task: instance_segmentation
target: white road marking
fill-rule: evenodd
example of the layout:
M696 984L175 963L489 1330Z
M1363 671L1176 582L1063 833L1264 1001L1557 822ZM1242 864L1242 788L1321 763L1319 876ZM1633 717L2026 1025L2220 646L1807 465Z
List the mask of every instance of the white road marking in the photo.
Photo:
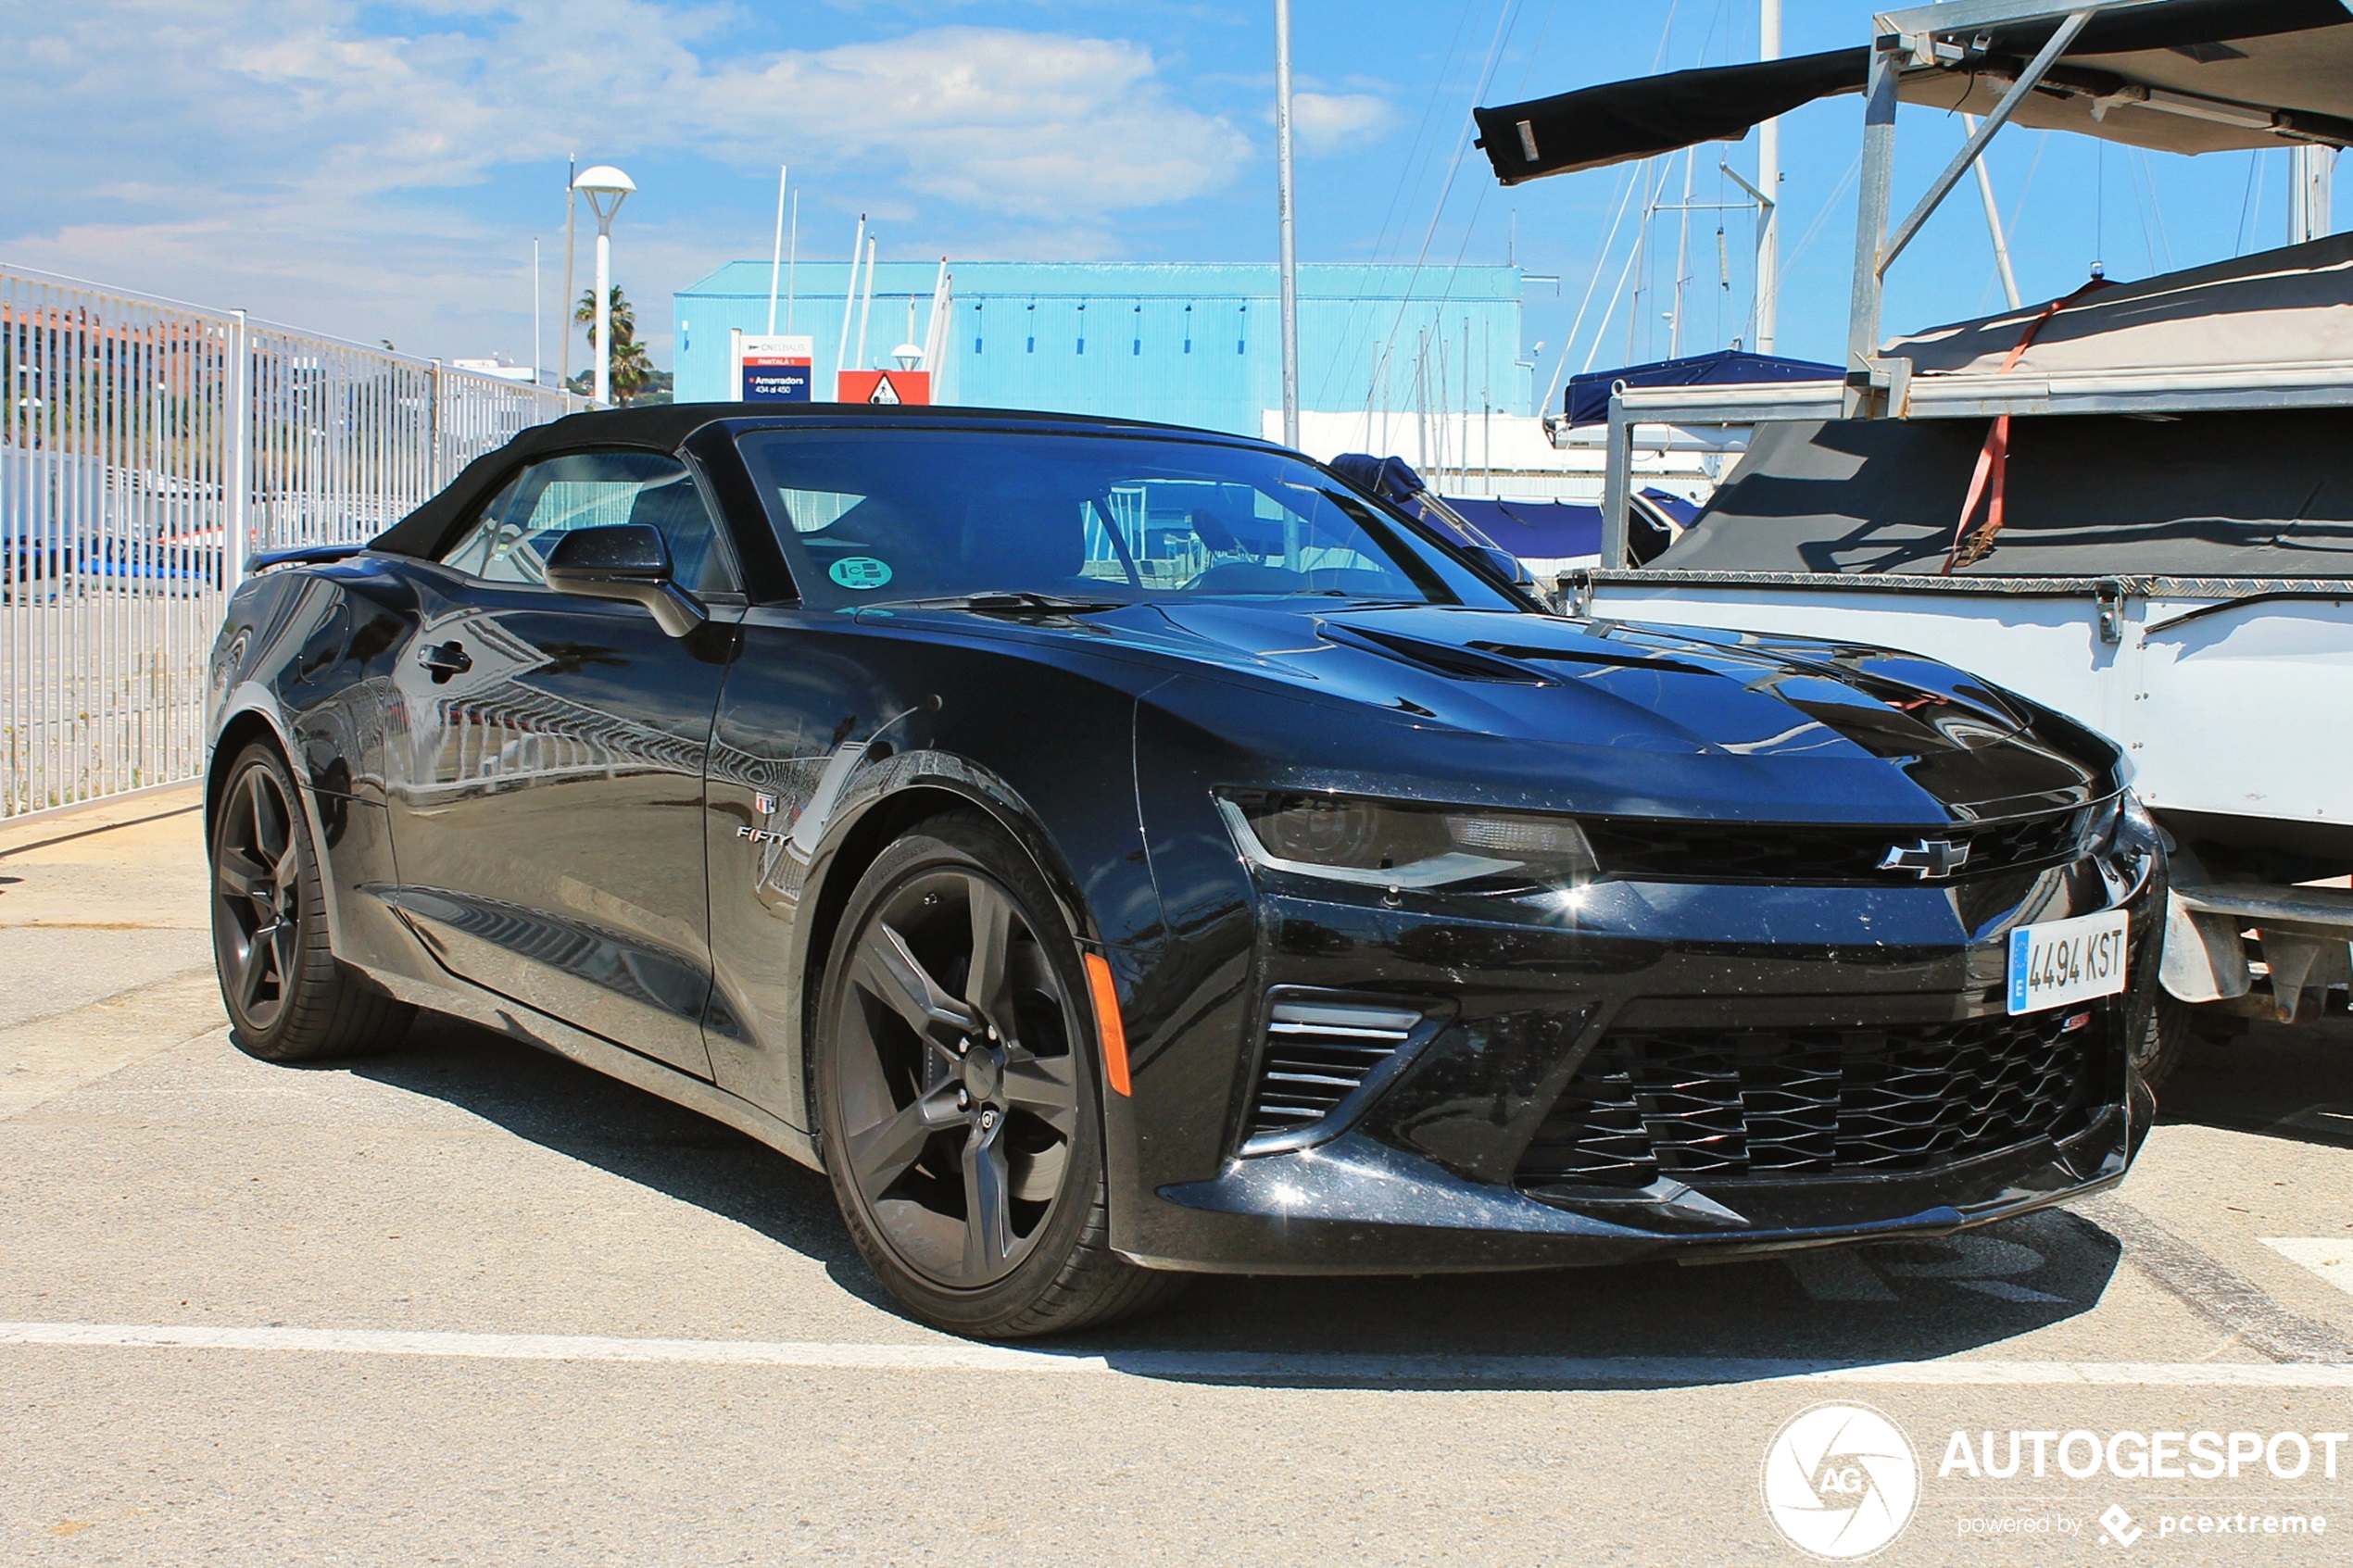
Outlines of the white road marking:
M2274 1123L2275 1127L2317 1133L2340 1139L2353 1137L2353 1106L2339 1104L2318 1104L2284 1117Z
M2353 1295L2353 1238L2324 1238L2265 1237L2260 1239L2264 1245L2306 1268L2339 1289Z
M2353 1389L2353 1363L2152 1363L1948 1360L1868 1363L1739 1358L1574 1358L1523 1355L1408 1355L1176 1350L1057 1351L944 1340L912 1343L777 1342L405 1331L42 1323L0 1323L0 1346L314 1352L325 1354L784 1367L828 1370L1107 1374L1175 1379L1301 1380L1351 1383L1441 1383L1675 1385L1771 1380L1923 1386L2076 1385Z

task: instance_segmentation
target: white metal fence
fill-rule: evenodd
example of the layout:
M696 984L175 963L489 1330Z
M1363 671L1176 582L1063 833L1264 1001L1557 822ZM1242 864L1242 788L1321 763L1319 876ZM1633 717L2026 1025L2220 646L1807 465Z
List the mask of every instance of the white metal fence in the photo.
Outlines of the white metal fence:
M0 268L0 377L8 403L0 420L0 818L193 776L201 765L205 660L227 597L252 552L297 545L353 542L372 536L433 494L466 463L524 428L585 406L579 398L250 319L19 270Z

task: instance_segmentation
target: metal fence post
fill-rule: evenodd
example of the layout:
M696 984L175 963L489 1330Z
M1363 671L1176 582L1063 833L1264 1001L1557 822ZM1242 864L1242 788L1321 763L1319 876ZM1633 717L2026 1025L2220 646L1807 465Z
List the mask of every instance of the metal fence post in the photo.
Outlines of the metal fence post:
M227 495L228 513L223 549L223 591L233 595L244 575L251 545L253 455L252 381L247 312L242 308L231 311L229 378L226 391L230 415Z
M447 468L444 453L443 383L443 363L439 358L431 359L429 405L430 475L432 488L436 491L447 483Z

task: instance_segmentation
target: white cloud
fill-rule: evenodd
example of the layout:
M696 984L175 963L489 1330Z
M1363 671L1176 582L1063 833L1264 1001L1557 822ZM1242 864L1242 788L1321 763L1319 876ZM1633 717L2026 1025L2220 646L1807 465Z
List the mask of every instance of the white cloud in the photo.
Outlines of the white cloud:
M1350 150L1386 132L1392 121L1391 105L1382 97L1367 94L1330 94L1309 92L1294 92L1292 111L1294 132L1302 150L1312 155Z
M672 9L643 0L444 0L398 36L371 32L361 0L105 0L78 6L0 10L0 98L9 102L15 199L0 211L0 257L303 321L351 335L473 352L528 329L520 273L530 235L560 217L560 192L526 215L470 186L508 190L522 166L555 167L566 154L664 168L673 188L718 185L782 157L875 209L920 213L926 243L1052 236L1062 255L1112 253L1121 215L1194 199L1227 182L1252 153L1247 137L1174 94L1150 51L1135 42L994 28L946 27L828 48L729 57L719 42L740 18L722 8ZM743 214L651 208L635 203L632 293L648 301L743 247Z
M909 188L975 208L1067 221L1187 199L1222 185L1250 152L1245 139L1226 122L1181 106L1160 85L1150 52L1131 43L979 28L942 28L884 43L845 45L819 53L787 55L761 69L730 71L711 78L704 109L721 125L764 125L836 160L884 153L901 160Z

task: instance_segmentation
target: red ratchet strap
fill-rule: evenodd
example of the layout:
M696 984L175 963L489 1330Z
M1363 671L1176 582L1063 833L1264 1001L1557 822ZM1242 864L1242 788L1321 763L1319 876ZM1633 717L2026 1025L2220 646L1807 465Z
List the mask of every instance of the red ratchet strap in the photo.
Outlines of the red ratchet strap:
M1989 554L2005 521L2005 489L2011 417L2004 413L1994 418L1977 460L1971 481L1942 574L1950 576L1957 569L1971 565ZM2016 346L2007 356L2000 369L2003 374L2014 370L2045 323L2066 307L2109 285L2106 279L2095 278L2069 295L2046 305L2027 326ZM1974 533L1967 530L1982 496L1987 502L1986 520Z

